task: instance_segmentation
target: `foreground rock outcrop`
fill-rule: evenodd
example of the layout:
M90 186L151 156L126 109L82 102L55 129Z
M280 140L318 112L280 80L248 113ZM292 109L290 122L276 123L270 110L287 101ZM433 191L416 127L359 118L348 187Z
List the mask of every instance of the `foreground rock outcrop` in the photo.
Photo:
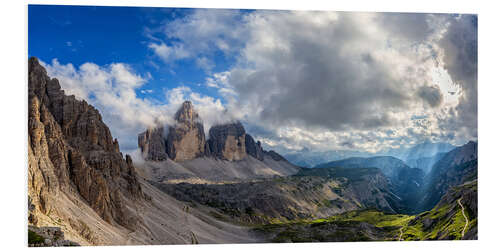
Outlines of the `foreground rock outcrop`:
M137 221L136 214L123 204L123 197L134 200L140 200L144 198L130 156L122 157L117 140L113 138L107 126L103 123L101 115L95 108L84 101L78 100L73 96L66 96L61 88L57 79L50 79L45 71L36 58L29 58L28 135L28 193L32 208L29 215L30 223L35 225L39 222L38 218L58 210L57 198L59 193L64 193L72 197L79 196L105 221L112 224L117 224L127 228L134 228Z

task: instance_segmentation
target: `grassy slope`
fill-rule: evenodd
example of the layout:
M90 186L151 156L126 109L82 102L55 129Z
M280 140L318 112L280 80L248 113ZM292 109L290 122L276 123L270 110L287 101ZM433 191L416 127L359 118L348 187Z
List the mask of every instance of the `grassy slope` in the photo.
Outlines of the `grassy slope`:
M398 240L401 234L401 240L409 240L462 239L462 231L465 225L465 219L463 216L461 208L457 202L458 198L456 198L450 203L440 204L430 211L425 212L414 216L399 214L388 214L374 210L360 210L347 212L324 219L310 220L299 220L287 223L277 223L264 225L256 228L256 231L271 235L271 241L276 242L306 242L329 241L355 241ZM450 192L453 197L457 197L464 192L477 191L477 181L468 184L453 188ZM464 212L469 220L469 224L465 230L466 234L471 228L477 227L477 218L472 217L466 204L464 204L465 209Z

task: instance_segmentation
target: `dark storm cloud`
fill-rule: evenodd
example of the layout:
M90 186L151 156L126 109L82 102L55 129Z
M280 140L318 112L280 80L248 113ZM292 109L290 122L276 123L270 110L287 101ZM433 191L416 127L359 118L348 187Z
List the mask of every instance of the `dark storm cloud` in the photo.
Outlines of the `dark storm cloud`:
M478 41L477 24L478 20L476 15L462 15L458 17L450 19L450 25L439 44L443 50L443 55L444 67L448 72L454 83L461 87L462 93L459 100L459 104L456 108L455 112L449 111L454 116L446 122L451 131L460 128L467 128L470 137L477 137L477 81L477 51Z
M438 86L424 86L420 87L417 93L424 101L432 107L436 107L440 105L443 101L443 96Z
M356 23L357 16L349 15L340 15L339 19L326 26L316 26L310 23L287 19L279 21L280 27L271 34L287 48L278 47L270 53L265 49L250 47L252 53L262 53L269 66L248 73L234 70L230 80L239 96L239 100L262 104L261 118L273 124L287 124L296 123L308 126L317 126L337 130L346 130L354 128L367 129L389 126L394 123L391 112L408 107L411 97L400 81L391 74L391 68L370 53L373 48L379 49L379 44L369 44L372 39L374 43L382 42L377 38L369 37L365 30Z
M377 21L393 34L407 39L416 42L420 42L426 40L428 36L432 33L432 28L427 21L427 15L416 13L386 13L378 17Z

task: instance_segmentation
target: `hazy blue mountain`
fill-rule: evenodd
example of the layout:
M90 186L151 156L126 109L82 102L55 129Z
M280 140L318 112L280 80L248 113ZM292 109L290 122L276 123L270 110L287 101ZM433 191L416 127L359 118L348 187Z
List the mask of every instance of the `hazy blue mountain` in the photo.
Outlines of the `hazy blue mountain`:
M287 160L296 165L310 168L320 164L344 159L354 157L392 156L400 159L406 162L408 166L421 168L424 162L427 163L433 161L431 159L423 160L421 164L419 165L414 162L418 159L434 157L436 154L449 152L451 150L456 147L448 143L441 143L423 142L425 143L418 144L411 147L403 147L374 153L352 150L339 150L319 151L315 151L305 148L300 151L284 153L283 155Z
M433 165L441 159L446 153L438 153L430 157L425 157L414 159L409 159L405 161L408 166L421 169L426 174L428 174L431 170Z
M470 141L470 142L447 153L433 166L431 171L428 175L425 182L425 186L423 190L420 210L425 211L433 208L450 187L457 186L469 181L477 180L477 142Z
M319 164L332 161L339 160L351 157L368 157L373 155L367 152L356 151L344 150L317 151L312 151L306 148L300 151L284 154L284 156L287 160L296 165L299 166L311 168Z
M407 148L403 147L403 148L388 150L390 151L378 153L380 154L383 153L383 154L393 156L402 160L407 161L412 159L416 159L428 157L432 157L439 153L445 153L450 151L456 147L448 143L439 142L435 143L427 141Z

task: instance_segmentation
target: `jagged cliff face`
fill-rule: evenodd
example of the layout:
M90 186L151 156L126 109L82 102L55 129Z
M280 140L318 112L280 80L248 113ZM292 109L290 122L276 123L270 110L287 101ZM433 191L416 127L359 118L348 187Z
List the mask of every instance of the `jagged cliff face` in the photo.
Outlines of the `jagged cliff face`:
M240 122L236 122L236 123L220 125L216 125L210 128L209 132L210 138L208 142L211 154L221 159L232 161L237 161L242 159L247 156L246 150L245 135L245 130Z
M167 160L168 156L166 152L166 145L164 135L164 129L161 125L160 127L146 129L146 131L138 135L138 145L141 150L142 155L145 160L159 161Z
M169 132L167 138L167 143L166 148L168 156L175 161L184 161L193 159L205 155L205 137L203 125L196 111L195 111L191 102L185 101L175 115L176 122L177 122L175 126L169 128Z
M116 223L129 228L134 228L137 219L134 215L122 202L124 195L129 199L143 199L143 194L136 175L131 159L128 155L124 158L120 152L117 140L113 140L109 129L102 121L101 115L95 108L83 101L78 100L73 96L66 96L61 88L57 79L50 79L45 71L36 58L29 58L29 85L28 148L28 194L33 208L30 214L30 223L36 225L38 215L49 213L53 210L57 210L57 198L59 192L63 192L72 197L79 196L103 219L112 224Z
M252 136L248 134L246 134L245 137L245 148L248 155L252 156L257 159L261 161L264 159L264 153L265 153L261 145L260 141L255 142Z

